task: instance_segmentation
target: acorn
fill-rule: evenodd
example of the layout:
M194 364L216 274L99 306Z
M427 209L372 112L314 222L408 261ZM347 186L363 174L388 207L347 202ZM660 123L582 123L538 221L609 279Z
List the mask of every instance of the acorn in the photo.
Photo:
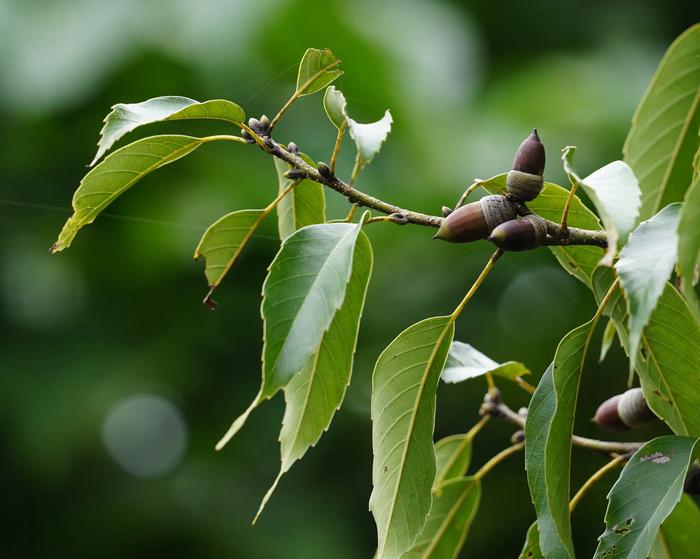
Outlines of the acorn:
M482 198L478 201L460 207L443 219L439 229L434 237L451 242L460 243L469 242L487 238L492 231L499 225L516 217L516 210L514 206L506 197L499 195L490 195Z
M613 430L626 430L632 428L640 427L650 422L656 418L655 414L650 409L645 399L641 388L634 388L615 396L603 402L598 408L593 419L595 423L602 427Z
M512 170L507 174L506 184L508 193L518 200L524 202L534 200L539 194L544 186L543 173L545 166L545 150L535 128L531 135L522 142L516 153Z
M545 241L547 237L547 228L546 221L539 216L532 214L520 218L507 221L497 226L491 233L489 240L495 244L498 248L509 251L520 251L529 250L542 245Z

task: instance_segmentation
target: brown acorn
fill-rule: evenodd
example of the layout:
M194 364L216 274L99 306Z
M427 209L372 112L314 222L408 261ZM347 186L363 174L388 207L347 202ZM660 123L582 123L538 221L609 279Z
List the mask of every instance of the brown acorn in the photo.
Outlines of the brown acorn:
M491 233L489 240L495 244L498 248L509 251L520 251L532 249L542 245L546 239L547 235L547 226L545 220L539 216L531 214L524 217L504 222L495 228Z
M519 201L530 201L536 198L543 188L543 173L545 166L545 150L535 128L530 136L523 141L517 150L513 164L513 168L507 175L506 184L508 193Z
M602 427L613 430L625 430L642 426L657 418L648 406L641 388L633 388L622 394L619 394L603 402L598 408L593 419L595 423Z
M460 243L469 242L487 238L493 229L502 223L515 218L516 210L512 203L505 197L500 195L492 195L484 197L478 201L460 207L444 218L438 231L434 237L451 242Z

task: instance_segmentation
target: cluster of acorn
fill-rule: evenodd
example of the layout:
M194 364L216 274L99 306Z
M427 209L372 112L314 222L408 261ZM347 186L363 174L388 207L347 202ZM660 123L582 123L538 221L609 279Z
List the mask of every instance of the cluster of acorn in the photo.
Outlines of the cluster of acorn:
M518 216L519 204L534 200L542 190L544 182L543 173L545 166L545 150L536 129L521 144L516 153L512 169L506 176L507 195L491 195L483 197L479 201L467 204L447 213L435 237L450 242L463 243L483 239L488 239L501 249L509 251L519 251L532 249L543 244L547 237L547 225L544 219L534 214Z

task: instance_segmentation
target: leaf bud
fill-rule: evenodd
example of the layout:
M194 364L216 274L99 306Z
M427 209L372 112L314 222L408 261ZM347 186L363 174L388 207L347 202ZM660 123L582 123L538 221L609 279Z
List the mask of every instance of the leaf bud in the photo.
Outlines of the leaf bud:
M251 117L248 122L248 125L251 130L257 134L261 134L263 130L261 122L257 119L253 117Z
M298 154L300 152L296 143L290 141L287 146L287 151L290 153L294 154Z
M302 171L298 169L293 168L288 170L282 175L286 178L290 180L296 180L305 177L305 173Z
M330 179L332 176L332 174L328 165L323 162L319 162L317 165L317 169L319 173L322 177L326 179Z
M492 242L499 248L509 251L520 251L529 250L540 246L545 242L547 235L547 226L545 220L539 216L530 214L521 218L510 220L503 223L496 227L490 234L489 239Z
M267 116L263 114L260 118L259 121L263 131L267 132L269 128L270 124L270 120Z
M513 433L511 437L511 443L514 444L520 443L525 441L525 434L524 430L518 430Z
M250 144L255 142L254 138L249 134L247 130L241 129L241 136L246 142Z
M493 229L502 223L516 217L516 210L513 204L505 197L498 194L484 197L478 201L460 207L444 218L438 231L434 237L451 242L464 243L487 238Z
M451 214L454 210L446 206L442 206L441 212L443 217L446 217Z
M598 408L593 419L594 422L600 426L608 429L620 431L643 426L656 418L647 403L641 388L634 388L615 396L603 402Z

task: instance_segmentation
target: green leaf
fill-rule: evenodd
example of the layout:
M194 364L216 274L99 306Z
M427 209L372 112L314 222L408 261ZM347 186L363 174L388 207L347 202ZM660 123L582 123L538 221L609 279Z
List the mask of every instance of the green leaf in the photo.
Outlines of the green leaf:
M614 323L613 319L609 319L606 325L603 335L601 343L601 350L599 360L601 363L605 358L615 339L616 333L615 323Z
M692 180L692 161L700 141L697 132L700 127L700 42L700 24L696 24L677 38L668 49L633 117L633 123L623 148L624 159L630 165L638 179L642 190L642 203L639 217L644 220L657 213L659 209L673 202L681 201Z
M522 363L511 361L499 364L470 345L459 341L453 341L441 378L444 382L454 383L478 377L489 373L510 380L531 373Z
M192 119L213 119L226 121L239 126L245 119L245 114L242 108L231 101L218 99L201 102L185 97L177 96L163 96L150 99L144 102L128 104L120 103L113 106L111 111L104 119L104 125L100 133L101 137L98 143L98 151L90 165L94 165L121 137L140 126L152 123L166 121Z
M463 478L450 480L442 484L436 489L432 507L424 527L413 548L402 556L402 559L452 559L456 556L464 544L470 525L476 514L479 505L481 489L479 480L475 478Z
M697 537L700 532L700 510L690 496L683 495L671 514L663 523L658 533L649 559L695 559L698 551Z
M297 230L309 225L324 223L326 219L325 212L325 194L323 185L310 180L303 180L279 202L277 208L279 237L284 240ZM286 178L283 174L292 167L282 160L274 157L274 163L278 179L279 193L283 192L294 181ZM302 158L308 163L315 167L315 163L307 156L302 154Z
M332 85L326 91L324 98L324 107L329 118L338 129L345 123L351 137L356 145L358 161L358 170L362 169L366 164L370 163L380 150L390 131L393 120L390 111L386 111L384 117L376 122L364 124L356 122L347 114L347 105L344 95Z
M594 559L647 559L660 525L670 514L681 497L685 475L694 454L696 439L669 435L656 438L639 449L625 466L620 476L608 495L609 502L605 517L606 531L601 535Z
M190 153L212 138L200 138L178 135L162 135L144 138L117 150L85 175L74 195L72 203L74 212L68 220L60 233L57 241L50 249L54 253L69 247L73 239L81 228L89 224L114 200L150 172L175 161Z
M335 315L316 352L308 361L300 373L294 376L284 389L286 404L285 414L279 439L281 444L281 466L279 474L260 506L259 515L282 477L297 460L301 459L309 448L315 445L329 426L336 410L341 406L351 375L358 332L373 263L371 244L364 233L360 232L356 243L352 266L352 272L343 303Z
M638 182L629 166L621 161L615 161L599 169L582 180L574 170L572 162L576 147L569 146L563 150L562 158L564 169L569 176L572 184L578 183L585 191L593 203L599 214L606 229L608 240L608 247L604 261L604 265L612 265L613 259L626 240L635 225L640 203L640 191Z
M194 259L204 256L205 260L205 274L210 289L209 298L212 292L221 282L235 262L264 217L265 210L259 209L249 209L231 212L210 225L203 235L194 253Z
M539 534L537 522L534 522L529 528L526 534L526 540L523 548L519 556L519 559L544 559L539 544Z
M676 262L678 239L676 231L681 204L670 204L649 220L642 222L630 236L615 266L627 299L628 307L628 325L630 345L631 367L634 368L642 331L655 307Z
M470 464L472 453L472 437L467 433L463 434L452 435L444 438L435 443L435 449L437 473L434 484L434 488L447 481L464 476L468 469Z
M698 225L700 221L700 174L694 181L686 194L679 218L678 229L678 262L682 291L697 316L700 317L700 303L693 288L697 284L700 273L700 229Z
M569 512L570 484L571 441L577 398L585 360L597 319L595 318L568 333L558 345L553 362L544 374L532 399L526 422L525 434L526 446L526 467L529 486L537 514L540 543L544 555L549 558L574 558Z
M336 68L341 61L337 59L330 49L318 49L310 48L305 51L299 66L295 96L302 96L312 94L326 87L341 75L343 71Z
M285 240L271 265L263 286L262 314L264 321L263 376L262 396L269 398L288 383L294 375L300 372L319 346L335 315L345 299L346 289L351 274L353 255L361 224L335 223L312 225L299 230Z
M446 359L454 333L453 318L445 316L426 319L407 328L381 353L374 370L371 408L374 458L373 469L373 489L370 501L370 509L374 516L378 533L378 559L391 559L399 557L414 544L423 527L431 507L431 491L436 474L436 461L432 439L435 415L435 397L438 380Z
M590 288L593 271L604 254L603 248L591 246L553 246L549 248L566 271ZM543 190L536 199L528 203L528 207L534 212L551 221L559 223L569 194L568 190L553 183L545 182ZM568 224L573 227L588 229L601 229L601 225L596 215L584 205L578 197L574 196L569 213ZM506 174L501 174L480 183L491 194L498 194L506 192Z
M692 314L686 302L673 286L667 283L642 334L640 348L637 356L636 367L647 402L656 415L662 418L676 434L700 437L700 408L697 404L700 399L700 326ZM629 356L629 341L626 326L626 306L620 289L606 308L606 313L614 318L621 344ZM613 271L607 268L599 268L594 275L594 292L599 302L613 280Z

